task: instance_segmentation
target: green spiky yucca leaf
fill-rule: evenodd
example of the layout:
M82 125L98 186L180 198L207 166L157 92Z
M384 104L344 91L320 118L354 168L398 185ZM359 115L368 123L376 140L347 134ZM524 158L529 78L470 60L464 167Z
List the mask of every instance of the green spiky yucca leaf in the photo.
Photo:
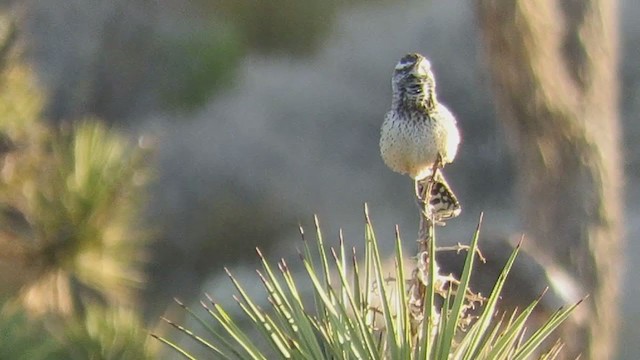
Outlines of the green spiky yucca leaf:
M4 260L25 269L26 278L20 279L25 304L35 310L73 313L74 301L90 299L110 303L122 303L130 300L132 293L142 281L140 269L143 245L145 237L136 222L145 176L142 160L143 152L129 145L125 139L97 121L88 120L58 132L47 131L37 143L19 138L15 140L17 148L8 154L3 167L10 169L5 174L0 191L0 201L2 205L0 241L5 248L15 249L14 253Z
M47 123L41 116L45 97L33 72L22 56L22 38L18 33L14 18L0 11L0 359L140 359L149 358L145 343L148 338L133 310L121 306L130 304L130 294L140 283L141 252L145 237L136 221L146 176L145 151L134 145L126 137L95 119L87 119L59 128Z
M138 217L147 167L143 160L145 152L116 131L108 128L97 119L88 119L60 128L48 124L41 115L46 97L38 83L35 74L22 56L22 44L13 18L1 13L0 18L0 273L1 297L12 297L17 292L22 292L25 301L44 311L46 307L57 312L72 312L73 298L97 297L107 301L129 297L130 289L140 283L139 259L144 237L135 221Z
M410 330L412 316L408 307L406 280L410 278L405 270L400 236L396 231L395 279L386 279L371 222L367 213L365 232L364 258L362 262L356 259L355 250L349 257L342 241L336 249L326 247L316 218L316 251L305 241L301 258L308 282L312 284L313 306L309 306L287 264L281 259L275 268L259 251L263 269L257 272L265 290L270 307L264 310L256 300L251 298L236 278L228 274L239 295L235 297L244 317L232 316L230 312L209 298L209 302L201 302L207 315L200 315L182 303L178 302L205 330L200 335L169 320L167 322L211 353L205 358L220 359L263 359L274 358L295 359L525 359L535 355L545 359L553 358L560 350L559 342L545 354L540 348L541 343L565 320L579 303L557 311L529 337L525 337L525 325L539 299L518 314L513 314L505 323L504 318L496 318L496 304L508 273L518 253L519 245L510 257L491 294L482 305L476 319L467 326L461 325L468 317L464 310L470 301L467 296L469 280L474 270L473 263L477 250L480 224L473 237L459 283L455 291L448 289L441 308L434 305L436 294L442 294L435 271L435 257L431 255L429 283L425 295L424 320L417 331ZM163 336L152 335L188 359L197 358L186 347ZM240 324L247 319L262 336L266 345L259 347L258 342ZM432 255L436 250L435 237L430 246Z

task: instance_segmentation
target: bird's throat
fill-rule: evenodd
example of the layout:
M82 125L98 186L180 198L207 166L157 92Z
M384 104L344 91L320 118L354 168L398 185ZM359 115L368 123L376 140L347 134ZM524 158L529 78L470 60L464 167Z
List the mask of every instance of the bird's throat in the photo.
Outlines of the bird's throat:
M406 112L423 112L430 113L434 111L437 105L437 101L434 92L430 91L415 94L404 91L400 91L393 99L393 106L394 110L401 113Z

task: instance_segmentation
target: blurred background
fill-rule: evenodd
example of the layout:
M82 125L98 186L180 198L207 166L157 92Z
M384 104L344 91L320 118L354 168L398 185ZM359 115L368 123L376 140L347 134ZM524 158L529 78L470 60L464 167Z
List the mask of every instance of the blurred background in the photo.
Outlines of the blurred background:
M458 158L445 171L463 206L463 214L440 231L440 241L468 243L482 210L487 250L495 247L523 233L515 160L507 145L513 141L500 123L475 3L465 1L319 0L125 0L1 1L2 83L0 98L0 153L2 163L0 256L3 308L0 329L0 359L82 359L109 348L103 358L174 358L176 354L147 338L147 332L164 332L160 315L179 320L185 314L173 304L174 296L194 305L206 291L223 303L231 300L232 289L222 271L225 266L246 282L254 283L255 247L260 247L271 257L297 258L298 224L312 232L312 215L317 213L328 242L336 241L339 228L350 245L358 246L363 237L362 203L368 202L379 239L391 250L395 223L399 225L406 244L416 238L418 225L411 180L387 170L378 153L379 128L390 103L390 76L396 61L407 52L421 52L431 59L438 83L438 96L457 116L463 139ZM640 284L632 277L640 268L633 259L640 256L639 223L640 131L640 2L620 0L616 28L620 30L619 101L625 183L622 214L624 253L614 271L623 275L618 359L639 359Z

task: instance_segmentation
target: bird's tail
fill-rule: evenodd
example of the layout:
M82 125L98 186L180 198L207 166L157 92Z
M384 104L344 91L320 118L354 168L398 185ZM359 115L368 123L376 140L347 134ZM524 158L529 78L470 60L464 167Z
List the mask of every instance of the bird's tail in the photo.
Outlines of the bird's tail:
M427 212L433 214L434 220L441 222L458 216L461 212L461 206L456 196L447 182L441 171L436 171L430 190L429 199L427 207ZM431 176L423 180L423 182L428 184L431 180Z

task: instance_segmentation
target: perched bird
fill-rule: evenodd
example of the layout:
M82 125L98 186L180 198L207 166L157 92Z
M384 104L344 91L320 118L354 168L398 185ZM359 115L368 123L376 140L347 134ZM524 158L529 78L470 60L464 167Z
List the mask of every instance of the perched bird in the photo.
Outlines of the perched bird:
M391 110L387 113L381 129L380 148L382 158L386 165L394 171L409 176L414 180L417 198L424 203L428 199L430 212L438 221L458 216L461 210L460 204L441 173L438 169L454 160L460 141L460 134L454 117L446 107L438 102L436 95L436 85L430 62L422 55L413 53L403 56L396 66L392 78L392 101ZM430 194L423 195L424 190L421 184L431 182Z

